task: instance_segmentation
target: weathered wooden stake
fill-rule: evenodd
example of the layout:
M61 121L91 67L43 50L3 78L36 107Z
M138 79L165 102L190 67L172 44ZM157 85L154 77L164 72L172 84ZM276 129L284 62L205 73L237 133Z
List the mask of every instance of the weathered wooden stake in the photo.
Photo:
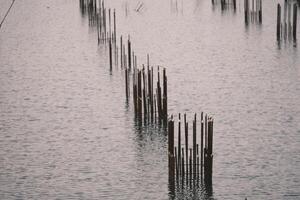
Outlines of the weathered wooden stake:
M296 40L297 39L296 34L297 36L297 4L294 4L293 15L293 39Z
M279 3L277 6L277 40L279 41L280 40L281 26L281 7Z

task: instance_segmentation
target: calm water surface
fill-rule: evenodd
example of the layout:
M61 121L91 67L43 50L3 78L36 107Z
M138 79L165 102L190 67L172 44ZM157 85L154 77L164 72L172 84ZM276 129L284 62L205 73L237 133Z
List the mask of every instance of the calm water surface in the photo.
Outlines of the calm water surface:
M87 18L81 15L78 1L68 0L17 0L0 33L0 199L169 199L167 161L166 137L163 131L151 128L136 128L131 107L126 105L123 72L116 68L110 74L108 65L107 48L97 45L97 33L93 27L89 27ZM214 160L212 196L208 196L205 190L200 188L196 191L177 191L176 198L245 199L300 199L300 58L299 43L286 42L278 45L276 41L276 5L278 1L267 0L263 2L263 25L244 26L243 1L238 1L236 14L231 10L221 12L220 6L212 7L211 1L197 0L177 0L177 10L175 0L143 0L143 7L139 12L133 11L139 1L122 1L113 0L106 3L117 10L117 34L130 35L139 63L145 63L147 53L150 53L150 64L167 67L169 87L169 113L187 112L190 116L194 112L207 112L215 118ZM10 0L0 0L0 17L2 18L10 4ZM298 38L300 38L300 21L298 13ZM126 5L128 9L127 16L125 10Z

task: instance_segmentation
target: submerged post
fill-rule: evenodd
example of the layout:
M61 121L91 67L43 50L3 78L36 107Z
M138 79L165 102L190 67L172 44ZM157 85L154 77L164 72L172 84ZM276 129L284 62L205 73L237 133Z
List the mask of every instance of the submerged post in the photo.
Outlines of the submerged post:
M280 37L281 33L280 35L281 29L281 7L279 3L278 2L277 9L277 39L279 42L280 39Z
M109 40L109 57L110 67L111 72L112 70L112 47L111 40Z
M293 13L293 39L296 40L297 26L297 4L294 4Z

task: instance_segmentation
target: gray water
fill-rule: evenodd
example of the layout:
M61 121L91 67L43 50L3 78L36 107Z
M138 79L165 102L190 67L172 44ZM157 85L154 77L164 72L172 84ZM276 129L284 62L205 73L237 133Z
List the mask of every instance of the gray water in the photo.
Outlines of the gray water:
M81 15L78 1L68 0L17 0L0 31L0 199L173 199L168 189L167 146L165 133L154 128L137 128L134 122L132 107L125 102L124 76L121 69L115 68L109 73L107 50L105 46L97 44L97 31L89 25L87 17ZM176 191L176 198L227 199L300 199L300 63L299 42L284 42L279 45L276 41L276 5L278 1L267 0L263 2L263 25L251 24L247 28L244 23L243 1L238 2L236 14L231 10L221 12L220 6L212 7L211 1L197 0L178 0L176 9L170 0L143 0L144 6L140 12L133 11L139 1L127 1L128 12L126 17L124 1L113 0L105 3L117 11L117 34L130 35L139 64L146 62L146 54L150 53L150 64L167 67L169 94L169 113L187 112L191 120L192 113L204 111L214 117L214 160L212 194L208 195L204 188L194 191ZM10 4L10 0L0 0L0 17L2 18ZM300 38L300 21L298 13L298 38Z

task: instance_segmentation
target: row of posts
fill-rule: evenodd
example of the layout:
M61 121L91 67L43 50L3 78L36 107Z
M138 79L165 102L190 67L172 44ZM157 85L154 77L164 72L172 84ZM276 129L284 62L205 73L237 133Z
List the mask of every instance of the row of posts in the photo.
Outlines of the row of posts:
M206 115L204 116L201 112L200 125L200 131L198 131L197 124L197 116L195 113L192 123L192 132L189 136L189 124L186 118L187 118L185 113L182 120L180 113L178 117L177 128L175 128L175 120L172 115L168 122L168 155L169 177L170 179L183 184L195 183L202 179L206 182L211 182L212 178L213 166L213 119ZM175 134L175 130L177 130L177 134ZM200 139L196 139L199 137L200 135ZM191 139L191 145L189 142ZM198 141L200 140L200 146ZM174 137L177 135L177 138ZM177 142L177 147L176 144L176 140Z
M147 55L147 70L143 65L143 69L138 69L137 58L133 50L129 34L126 42L121 34L120 39L120 48L118 47L116 39L116 13L114 9L113 14L113 25L112 27L111 13L111 9L108 9L108 14L103 0L80 0L80 6L82 11L87 10L92 25L96 25L98 36L98 43L108 43L109 65L110 70L112 71L114 63L117 67L120 60L120 66L125 72L125 94L127 102L129 102L131 86L131 79L132 81L132 95L135 117L141 121L162 124L166 126L167 124L168 111L167 106L167 80L166 71L165 67L161 72L161 67L157 67L157 73L156 84L154 81L153 67L150 68L149 59L149 55ZM119 56L119 50L120 52L120 59Z
M177 146L175 145L175 121L172 117L168 119L167 77L165 68L157 67L157 78L155 78L154 68L150 67L149 58L147 54L147 67L143 65L142 69L138 69L137 58L133 50L131 41L129 35L127 41L123 41L123 36L120 36L120 65L125 73L125 94L127 102L130 102L131 94L134 109L135 117L139 122L163 124L167 129L168 133L169 173L169 179L189 183L195 183L204 178L205 182L211 183L213 163L213 121L211 117L205 116L201 112L200 129L200 138L201 144L197 143L198 134L197 133L197 115L195 114L193 120L192 133L189 137L189 132L188 123L186 119L186 114L184 114L184 135L181 131L181 116L179 115L177 138ZM108 10L108 23L106 9L102 0L80 0L80 5L82 10L88 11L90 24L96 25L98 34L98 43L108 43L109 49L109 59L110 71L113 67L113 63L118 64L118 49L116 39L116 24L115 9L113 13L114 29L111 28L111 9ZM188 143L191 136L191 144ZM132 84L132 92L130 91ZM108 32L107 29L107 22L108 24Z

